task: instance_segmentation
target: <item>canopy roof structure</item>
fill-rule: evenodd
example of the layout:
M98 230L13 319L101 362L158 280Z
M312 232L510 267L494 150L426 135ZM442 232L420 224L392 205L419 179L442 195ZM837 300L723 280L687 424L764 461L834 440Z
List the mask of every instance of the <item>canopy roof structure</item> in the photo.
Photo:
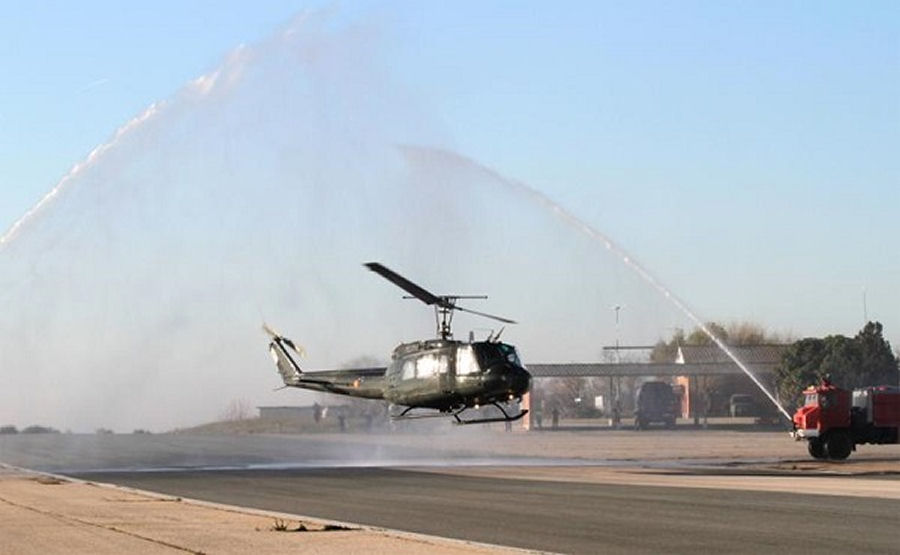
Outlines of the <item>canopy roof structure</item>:
M541 363L527 364L528 371L536 378L563 377L582 377L631 376L635 377L652 376L700 376L742 374L743 372L726 353L716 346L680 346L674 360L670 362L593 362ZM729 347L733 354L753 372L758 375L771 374L780 363L783 354L788 345L776 344ZM621 347L624 351L630 347Z

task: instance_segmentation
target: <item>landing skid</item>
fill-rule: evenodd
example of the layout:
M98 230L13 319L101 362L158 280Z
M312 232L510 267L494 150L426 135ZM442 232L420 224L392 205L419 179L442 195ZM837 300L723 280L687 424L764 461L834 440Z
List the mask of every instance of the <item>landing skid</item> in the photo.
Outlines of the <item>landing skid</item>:
M498 422L511 422L519 420L529 412L527 408L522 410L516 415L510 417L498 402L490 403L497 408L503 415L503 417L496 417L473 419L469 420L463 419L459 416L465 409L465 408L453 413L457 425L463 425Z
M413 420L431 418L437 418L446 417L447 413L443 412L424 414L420 414L408 415L409 412L415 409L423 409L428 407L416 407L408 407L399 414L395 415L390 415L390 420Z
M518 414L511 416L504 410L502 406L495 402L491 404L497 408L503 415L502 417L495 417L472 419L466 419L459 417L468 407L464 407L449 413L456 420L455 424L463 425L498 422L513 422L521 419L529 412L528 409L521 410ZM422 414L408 415L412 410L426 407L408 407L399 414L395 415L390 415L391 420L411 420L431 418L440 418L448 416L448 412L442 412L427 414Z

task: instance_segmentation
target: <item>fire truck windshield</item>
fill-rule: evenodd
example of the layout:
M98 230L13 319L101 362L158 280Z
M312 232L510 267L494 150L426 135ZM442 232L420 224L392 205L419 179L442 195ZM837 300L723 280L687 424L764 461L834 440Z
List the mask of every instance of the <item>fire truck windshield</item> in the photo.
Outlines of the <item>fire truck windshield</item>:
M818 403L818 394L814 393L810 393L805 395L805 406L816 406Z

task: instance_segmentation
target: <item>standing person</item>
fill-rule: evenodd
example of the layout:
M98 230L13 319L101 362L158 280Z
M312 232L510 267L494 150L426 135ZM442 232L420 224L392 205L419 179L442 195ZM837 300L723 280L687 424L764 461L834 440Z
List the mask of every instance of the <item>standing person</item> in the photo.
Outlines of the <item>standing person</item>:
M708 389L705 391L704 402L703 420L703 424L704 430L708 425L708 416L712 409L712 405L713 401L712 396L712 391Z
M322 407L316 402L313 406L313 416L315 423L319 423L322 417Z

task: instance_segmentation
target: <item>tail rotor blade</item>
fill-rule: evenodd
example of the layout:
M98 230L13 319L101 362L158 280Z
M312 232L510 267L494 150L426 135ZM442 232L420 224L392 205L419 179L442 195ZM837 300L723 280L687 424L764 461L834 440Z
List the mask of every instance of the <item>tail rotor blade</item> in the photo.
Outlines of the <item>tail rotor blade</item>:
M305 351L302 346L298 346L290 339L283 336L265 322L263 325L263 330L272 337L273 341L282 343L287 346L300 355L303 356Z

